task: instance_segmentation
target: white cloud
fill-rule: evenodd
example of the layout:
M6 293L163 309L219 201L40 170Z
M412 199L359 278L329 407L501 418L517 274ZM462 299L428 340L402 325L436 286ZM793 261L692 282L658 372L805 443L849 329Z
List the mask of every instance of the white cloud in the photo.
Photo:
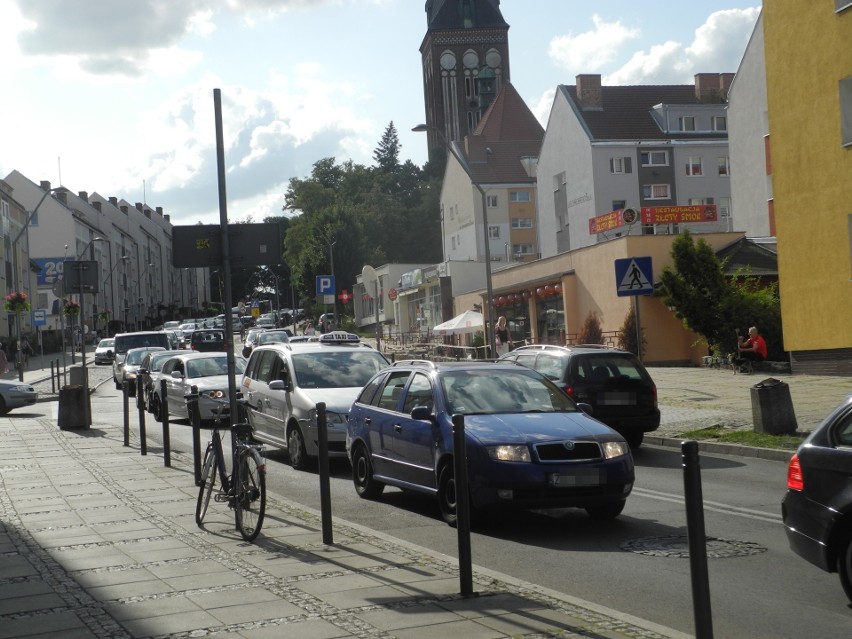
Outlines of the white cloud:
M619 21L613 22L605 22L599 15L593 15L594 29L574 36L570 34L553 38L549 46L549 56L562 66L570 71L581 73L593 71L600 69L613 61L617 55L620 48L626 43L640 35L638 30L625 27Z
M653 46L648 50L635 53L628 62L605 78L604 83L611 85L652 84L675 84L692 82L696 73L713 73L736 72L759 14L759 7L740 10L736 9L715 12L696 30L693 42L687 45L672 40Z

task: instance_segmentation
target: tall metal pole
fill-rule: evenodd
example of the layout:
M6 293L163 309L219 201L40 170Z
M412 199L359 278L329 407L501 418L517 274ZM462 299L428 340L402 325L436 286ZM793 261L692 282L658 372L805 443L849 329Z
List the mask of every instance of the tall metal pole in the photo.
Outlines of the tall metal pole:
M492 273L491 262L490 243L487 210L487 198L484 189L476 182L472 182L473 186L478 190L481 196L481 203L483 215L483 219L485 247L484 246L485 255L486 297L488 327L486 329L486 334L489 346L489 357L496 357L495 324L493 301Z
M333 293L333 309L335 329L339 324L340 318L337 312L337 284L335 278L335 285ZM330 263L331 275L334 280L334 274L333 247L336 242L329 242Z
M214 110L216 135L218 186L221 234L222 258L222 264L224 280L224 296L223 303L232 306L232 291L230 265L230 252L228 226L226 186L226 170L224 156L224 139L222 119L221 96L221 90L217 88L213 90L214 98ZM233 342L233 319L231 311L225 313L226 328L225 332L229 394L229 408L231 420L236 420L239 413L236 396L235 365Z

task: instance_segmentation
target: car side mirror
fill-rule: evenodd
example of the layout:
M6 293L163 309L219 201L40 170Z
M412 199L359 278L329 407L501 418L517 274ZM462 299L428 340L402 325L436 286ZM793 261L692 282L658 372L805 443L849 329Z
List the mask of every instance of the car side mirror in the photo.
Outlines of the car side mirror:
M415 406L412 410L411 415L412 420L424 421L432 421L433 417L430 409L426 406Z
M173 379L182 380L184 376L182 372L178 370L175 370L171 372L171 376Z
M291 388L287 380L276 379L278 380L271 380L268 386L269 390L281 390L290 392Z
M590 404L586 403L578 403L577 405L580 410L585 413L589 415L593 415L594 411L593 407Z

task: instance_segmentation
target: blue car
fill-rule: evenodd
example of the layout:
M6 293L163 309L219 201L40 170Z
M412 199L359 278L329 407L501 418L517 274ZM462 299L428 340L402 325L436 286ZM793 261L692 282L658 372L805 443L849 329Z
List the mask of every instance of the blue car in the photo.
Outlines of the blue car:
M378 499L386 485L436 496L443 519L454 526L456 518L452 415L464 415L471 506L476 509L581 507L593 518L615 519L622 511L634 483L634 464L628 443L619 433L585 413L571 398L539 372L513 363L400 361L373 376L358 396L348 415L346 443L356 491L362 498Z

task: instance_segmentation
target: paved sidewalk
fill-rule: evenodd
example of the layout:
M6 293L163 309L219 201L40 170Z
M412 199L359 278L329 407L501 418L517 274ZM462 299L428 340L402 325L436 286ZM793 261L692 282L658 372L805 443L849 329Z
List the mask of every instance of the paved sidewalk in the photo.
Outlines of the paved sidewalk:
M211 504L204 531L193 521L196 497L191 459L187 454L172 450L172 467L164 468L162 451L149 441L147 456L140 456L137 435L131 427L131 445L124 448L121 407L114 398L95 393L92 398L93 428L83 431L59 431L55 412L16 410L0 420L0 638L32 636L91 637L195 637L228 635L252 638L290 636L302 639L466 637L470 639L583 636L604 639L686 637L681 633L474 566L475 598L461 598L456 560L335 519L333 545L323 545L319 513L272 494L262 532L255 544L245 544L234 529L232 513L221 504ZM92 367L89 375L104 379L110 379L109 367Z

